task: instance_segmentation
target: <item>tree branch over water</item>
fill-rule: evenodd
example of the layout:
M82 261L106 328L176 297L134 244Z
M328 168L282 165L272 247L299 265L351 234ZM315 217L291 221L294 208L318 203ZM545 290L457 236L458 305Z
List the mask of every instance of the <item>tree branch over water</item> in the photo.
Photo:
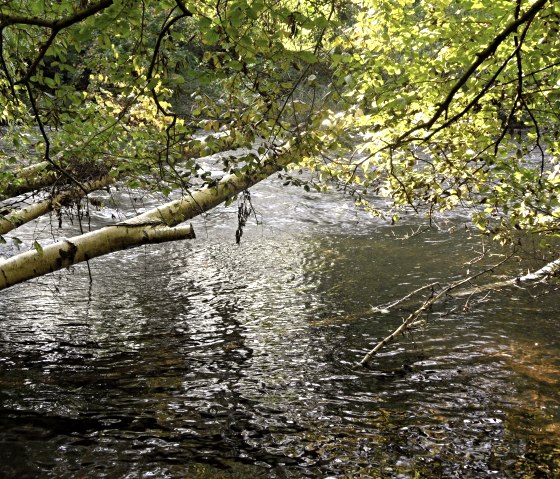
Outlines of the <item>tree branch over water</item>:
M120 223L68 239L64 239L43 247L36 242L34 250L16 255L0 262L0 290L10 287L14 285L109 253L147 244L195 238L193 227L177 225L213 208L264 179L283 168L294 160L293 152L289 144L277 147L270 147L269 152L262 157L258 168L242 173L227 175L212 186L208 186L193 192L178 200L172 201Z
M381 217L397 222L401 206L431 213L458 208L471 209L471 222L500 242L512 241L513 231L522 230L544 236L558 231L558 104L558 75L554 67L560 53L560 42L555 32L560 16L557 4L547 0L491 2L454 1L452 10L447 2L365 2L301 1L296 8L292 1L214 2L99 0L46 2L25 0L1 3L0 10L0 119L6 132L0 156L0 198L14 206L20 192L38 191L38 202L19 211L3 210L0 234L70 201L76 206L94 188L116 181L135 190L183 195L181 202L161 206L156 220L169 227L187 219L186 210L203 211L190 195L192 185L203 183L216 194L207 207L229 194L213 179L236 171L238 177L266 176L269 168L251 156L221 154L212 173L199 165L200 157L227 150L252 149L257 142L274 144L276 136L297 146L300 154L293 162L317 175L310 181L291 182L323 191L335 184L345 184L361 205ZM511 137L509 125L522 125L527 134L518 138ZM535 144L541 154L538 166L530 158ZM213 134L206 140L196 140L202 130Z
M458 297L468 296L502 288L543 281L558 274L560 270L560 259L551 262L533 273L512 278L508 280L490 283L485 285L459 289L476 279L496 269L510 259L509 256L500 262L466 278L454 282L435 292L436 282L416 290L402 298L387 305L383 305L373 310L382 311L387 310L401 303L415 294L428 288L432 289L432 295L423 302L421 306L404 319L402 324L390 334L380 341L360 361L361 366L367 366L381 349L394 340L400 335L405 333L412 328L431 307L447 296Z
M46 214L51 211L59 209L64 206L78 201L89 193L108 187L115 182L115 177L111 175L107 175L98 179L89 181L82 184L80 188L75 187L69 190L63 191L48 198L8 213L3 216L0 215L0 235L5 234L25 224Z

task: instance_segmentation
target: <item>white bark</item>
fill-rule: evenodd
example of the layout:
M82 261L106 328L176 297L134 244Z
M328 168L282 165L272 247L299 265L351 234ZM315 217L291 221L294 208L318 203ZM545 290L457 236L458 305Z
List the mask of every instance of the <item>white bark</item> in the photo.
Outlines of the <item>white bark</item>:
M527 275L521 276L511 281L514 283L520 282L522 283L527 282L542 281L547 279L559 273L560 271L560 258L547 264L543 267L533 273L528 273Z
M560 258L548 263L537 271L505 280L465 289L453 293L453 297L463 297L504 288L515 286L521 286L533 283L543 282L556 275L560 272Z
M250 187L286 166L292 161L289 144L270 152L260 164L259 168L250 172L239 174L230 174L225 176L212 187L206 187L178 200L173 201L137 216L133 222L159 221L168 226L173 226L199 215L215 207L236 194Z
M0 191L0 201L15 197L19 195L36 191L52 186L57 180L61 179L61 173L56 170L52 163L58 164L63 159L64 155L68 155L72 151L77 151L86 141L58 153L52 157L51 162L45 161L40 162L27 167L20 168L14 172L18 181L5 185ZM182 148L182 158L176 164L180 164L182 160L186 160L214 154L216 149L220 151L226 151L235 147L239 139L239 135L235 135L235 131L221 131L199 139L193 139L185 143ZM100 178L91 181L102 180Z
M292 161L289 145L271 151L255 171L237 175L233 174L228 175L214 185L194 192L189 196L166 204L121 223L45 246L39 251L35 249L9 258L0 262L0 290L42 275L106 254L145 244L180 240L194 238L194 233L191 226L174 226L216 206L281 169Z
M0 201L44 188L52 185L56 179L57 175L48 162L44 161L21 169L15 172L18 181L5 185L0 191Z
M135 226L126 224L104 227L99 230L54 243L43 247L41 251L34 249L12 257L0 262L0 290L42 275L97 257L113 252L145 244L157 243L195 238L194 232L191 226L182 226L174 228L157 225L141 225Z
M115 182L115 177L108 175L97 180L89 181L82 184L82 188L76 187L70 190L62 192L51 198L46 199L9 213L9 214L0 218L0 235L5 234L14 229L68 203L72 201L76 201L84 197L88 193L105 188Z

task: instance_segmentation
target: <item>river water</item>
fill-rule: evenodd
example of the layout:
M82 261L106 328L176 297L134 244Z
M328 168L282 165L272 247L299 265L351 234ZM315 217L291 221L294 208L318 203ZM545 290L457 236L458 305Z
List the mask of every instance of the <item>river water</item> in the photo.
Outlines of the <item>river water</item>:
M366 217L336 193L318 195L268 181L255 188L252 195L259 225L250 219L239 246L235 244L236 207L221 208L194 222L197 240L139 248L91 261L92 285L85 264L0 292L0 477L5 478L433 478L505 478L560 477L560 336L558 332L558 294L546 289L501 291L486 297L451 299L431 312L424 327L384 349L367 369L356 364L375 342L392 331L415 305L387 314L375 314L370 306L393 300L427 283L457 279L466 273L465 262L475 259L485 246L465 228L461 216L441 220L439 227L404 240L423 221L411 215L395 227ZM140 200L120 194L121 210L107 208L91 212L94 227L142 205ZM45 220L16 233L25 245L35 234L47 242L53 231ZM470 268L474 271L500 259L490 256ZM495 274L507 274L535 264L514 265ZM14 247L9 240L1 252L9 255Z

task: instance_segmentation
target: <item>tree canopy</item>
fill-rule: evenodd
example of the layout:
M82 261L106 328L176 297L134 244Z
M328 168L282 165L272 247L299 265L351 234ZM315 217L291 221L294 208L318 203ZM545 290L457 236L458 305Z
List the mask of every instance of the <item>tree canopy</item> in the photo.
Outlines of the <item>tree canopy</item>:
M347 114L332 121L345 131L353 130L359 141L359 159L336 164L336 173L361 186L388 196L396 202L418 209L424 206L431 210L466 206L473 209L475 222L484 230L497 233L500 239L507 240L510 230L521 229L534 232L558 233L559 208L558 197L560 180L558 162L559 132L558 123L560 75L558 29L560 8L551 1L524 2L518 1L367 2L367 10L357 14L357 24L334 42L335 51L332 56L341 98L348 102Z
M2 135L0 146L0 235L47 211L86 201L90 191L118 182L167 195L176 190L189 197L193 188L216 186L216 177L200 166L199 159L211 153L245 148L242 154L221 156L221 170L238 177L283 169L289 164L312 171L311 179L284 172L286 181L321 190L333 186L347 190L365 209L396 222L401 208L410 208L428 215L452 208L470 208L475 225L502 242L512 241L512 232L521 230L540 235L560 234L560 132L560 5L550 0L437 0L426 2L415 0L208 0L200 2L177 0L138 1L122 0L5 0L0 3L0 92ZM271 152L289 143L290 156L270 170ZM43 203L32 215L21 215L22 200ZM388 208L375 207L372 198L385 197Z

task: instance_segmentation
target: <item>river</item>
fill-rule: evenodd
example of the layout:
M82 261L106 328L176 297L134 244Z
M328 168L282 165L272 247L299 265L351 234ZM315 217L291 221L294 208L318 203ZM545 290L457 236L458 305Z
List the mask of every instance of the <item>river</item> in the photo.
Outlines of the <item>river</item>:
M423 327L385 348L367 369L357 364L366 352L400 323L412 306L387 314L373 313L372 306L393 300L424 284L460 278L483 247L482 240L466 228L462 216L442 218L438 227L408 238L423 220L411 215L395 226L367 217L336 193L321 195L267 181L252 190L258 222L250 218L240 245L235 245L236 207L221 208L193 222L197 240L137 248L91 261L92 285L85 264L0 292L0 477L5 478L486 478L560 477L560 336L558 332L558 294L550 289L501 291L482 298L451 300L432 311ZM107 208L92 211L91 220L94 227L108 223L112 216L146 205L121 191L118 212L105 197ZM43 220L16 233L26 246L36 234L46 242L52 234L50 222ZM472 265L472 272L500 259L490 257ZM539 263L528 263L495 273L508 274ZM2 252L9 255L15 247L9 240Z

